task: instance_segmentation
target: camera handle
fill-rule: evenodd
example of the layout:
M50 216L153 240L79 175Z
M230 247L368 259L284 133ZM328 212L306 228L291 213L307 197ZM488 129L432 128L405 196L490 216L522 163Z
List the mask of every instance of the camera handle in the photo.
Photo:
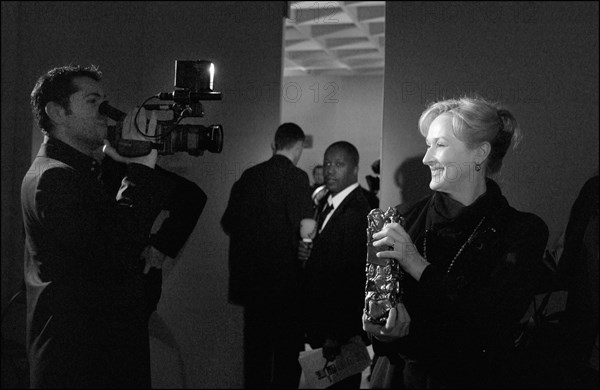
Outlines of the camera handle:
M174 118L179 117L179 120L188 117L204 117L203 105L199 102L194 102L196 103L186 104L175 103L169 104L145 104L141 106L147 110L158 110L163 111L170 110L173 112Z
M165 131L159 133L153 136L143 135L150 139L156 139L161 140L167 138L173 130L178 127L181 120L187 117L202 117L204 114L202 106L200 102L182 104L177 102L170 104L147 104L143 103L142 108L149 110L164 110L162 111L170 110L173 114L173 118L174 119L162 122L163 126L167 124L171 124L171 128L164 127ZM137 126L137 117L139 110L137 111L134 123L137 131L141 134L142 133ZM153 97L150 97L147 101ZM154 145L160 145L159 143Z
M148 155L152 149L161 149L163 145L146 141L135 140L125 139L119 139L117 147L117 151L121 156L126 157L136 157Z
M162 144L148 141L125 139L121 138L121 126L116 126L108 126L107 131L107 135L113 145L119 154L124 157L135 157L144 156L150 153L152 149L156 149L161 150L163 146Z

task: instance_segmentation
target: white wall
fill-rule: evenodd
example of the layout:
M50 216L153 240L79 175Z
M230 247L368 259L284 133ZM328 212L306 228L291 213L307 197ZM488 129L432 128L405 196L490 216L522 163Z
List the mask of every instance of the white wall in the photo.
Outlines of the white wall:
M599 125L598 120L598 2L387 2L386 7L386 64L383 119L382 204L399 202L399 190L394 181L394 174L404 160L413 156L422 157L425 151L424 141L417 128L418 118L429 102L463 93L474 92L505 103L520 123L524 137L518 148L509 152L504 160L505 164L497 179L510 203L516 208L536 213L549 225L551 240L565 228L570 208L585 181L598 170Z
M359 169L359 184L368 189L365 178L366 175L374 175L370 166L375 160L380 159L383 104L383 76L373 76L354 77L346 76L305 76L303 77L284 77L282 89L282 122L293 122L302 127L305 133L313 136L313 147L304 151L298 165L308 173L312 184L312 170L315 165L322 164L325 150L333 142L345 140L357 147L360 156Z

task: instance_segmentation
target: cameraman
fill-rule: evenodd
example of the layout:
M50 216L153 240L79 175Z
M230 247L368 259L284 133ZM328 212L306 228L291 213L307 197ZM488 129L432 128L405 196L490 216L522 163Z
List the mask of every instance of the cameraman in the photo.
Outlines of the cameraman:
M96 67L66 66L51 70L39 78L31 94L32 110L44 135L44 142L23 181L21 191L22 208L26 235L24 272L27 291L27 350L30 367L30 387L83 388L91 387L112 388L149 388L151 384L147 320L144 305L144 290L139 257L146 244L154 221L174 188L172 180L155 169L157 151L153 150L147 156L125 159L105 140L107 129L106 118L99 113L99 106L106 97L100 83L101 74ZM104 143L103 152L116 161L127 164L127 171L122 180L116 197L103 186L99 161L93 156ZM123 124L124 138L143 139L133 128L131 112ZM141 111L138 125L139 129L146 130L145 112ZM157 122L153 117L146 133L152 136Z

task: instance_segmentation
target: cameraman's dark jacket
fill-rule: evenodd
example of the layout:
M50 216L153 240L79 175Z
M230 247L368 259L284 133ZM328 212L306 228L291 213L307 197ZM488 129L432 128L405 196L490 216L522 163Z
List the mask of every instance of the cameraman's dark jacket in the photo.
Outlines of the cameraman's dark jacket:
M154 170L139 164L129 164L117 195L107 191L100 180L100 166L95 160L60 141L51 138L44 143L22 182L21 197L25 231L25 282L27 290L27 349L31 371L31 387L79 388L95 386L105 388L121 387L134 388L150 386L150 364L141 265L138 260L154 221L174 184Z
M194 229L207 201L207 196L201 188L191 181L185 178L156 165L154 170L174 184L160 206L162 210L168 211L168 215L162 222L159 229L148 237L148 243L164 254L172 258L176 258ZM151 268L146 276L144 274L147 316L151 315L156 308L161 295L162 287L162 269ZM127 168L126 164L117 162L106 156L102 162L103 181L110 194L116 194L120 185L120 180L126 172Z

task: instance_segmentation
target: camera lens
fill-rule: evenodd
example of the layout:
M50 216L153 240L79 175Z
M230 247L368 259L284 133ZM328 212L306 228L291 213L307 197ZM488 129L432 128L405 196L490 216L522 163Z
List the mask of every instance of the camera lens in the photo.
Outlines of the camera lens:
M207 128L207 137L208 141L205 149L213 153L221 153L223 146L223 129L221 125L212 125Z
M205 149L212 153L221 153L223 146L223 130L221 125L212 125L207 127L200 125L179 125L173 129L169 137L165 137L163 151L159 150L159 154L172 154L176 152L186 152L193 156L197 156L202 155Z

